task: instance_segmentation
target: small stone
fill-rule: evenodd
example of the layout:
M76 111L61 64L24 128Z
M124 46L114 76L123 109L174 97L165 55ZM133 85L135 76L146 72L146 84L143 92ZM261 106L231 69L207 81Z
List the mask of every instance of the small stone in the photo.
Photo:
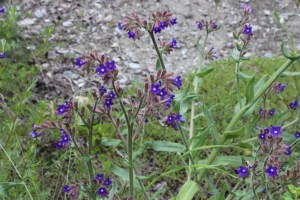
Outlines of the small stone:
M269 10L263 10L263 13L268 16L271 15L271 11Z
M141 67L140 66L138 63L129 63L129 68L133 69L137 69Z
M18 22L18 25L21 26L27 26L35 24L36 20L36 18L28 18L23 20L22 20Z
M63 75L64 75L71 79L78 79L79 77L79 75L69 70L65 71L64 70Z
M66 27L70 27L72 25L72 21L70 20L66 21L61 24Z
M104 18L104 22L105 21L107 22L112 21L113 18L111 14L110 14Z
M47 15L47 13L45 9L39 9L35 11L34 14L37 18L42 18Z

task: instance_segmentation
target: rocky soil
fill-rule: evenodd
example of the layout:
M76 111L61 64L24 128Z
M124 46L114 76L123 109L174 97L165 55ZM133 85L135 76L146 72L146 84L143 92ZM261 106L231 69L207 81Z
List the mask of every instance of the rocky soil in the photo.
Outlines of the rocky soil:
M168 40L173 37L177 39L178 48L165 58L167 69L182 74L192 69L199 61L199 51L195 46L198 36L204 33L197 29L196 21L200 19L215 20L221 29L210 35L207 49L213 46L217 51L220 59L227 59L233 47L232 31L237 30L237 24L241 16L241 5L247 1L255 10L251 18L254 34L251 54L270 57L280 54L279 48L282 41L287 40L287 34L281 29L279 23L273 18L273 10L278 9L280 20L294 36L298 48L300 48L300 13L297 9L293 0L277 0L271 1L263 0L259 1L255 0L251 1L221 0L221 4L217 8L212 0L180 0L176 1L170 0L54 0L24 0L22 1L14 1L20 8L22 16L18 24L25 29L21 36L28 38L41 34L45 27L56 26L54 33L50 38L51 42L57 44L47 55L47 60L37 64L41 71L36 91L39 97L50 99L59 97L66 98L76 93L84 91L86 87L91 87L100 79L95 76L88 76L76 69L74 65L74 58L95 49L100 53L108 55L115 60L122 73L121 83L128 85L134 76L142 77L155 70L156 55L148 35L144 34L140 41L134 41L129 39L126 32L119 31L116 24L125 16L134 11L143 16L150 16L151 12L158 10L170 10L177 19L178 24L158 35L160 39ZM35 45L27 48L36 48L39 44Z

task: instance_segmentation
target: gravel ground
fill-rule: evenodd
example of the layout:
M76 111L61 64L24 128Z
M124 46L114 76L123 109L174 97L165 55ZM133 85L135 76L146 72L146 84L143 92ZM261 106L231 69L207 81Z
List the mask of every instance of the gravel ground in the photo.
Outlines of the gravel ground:
M160 39L168 40L173 37L177 39L178 48L165 58L166 67L176 73L186 72L193 68L199 61L199 52L195 47L197 37L204 33L198 30L195 22L200 19L214 19L221 29L210 35L207 48L214 47L217 51L220 59L227 59L233 47L232 31L237 29L237 24L241 17L241 4L247 2L255 9L251 19L254 33L252 50L251 54L270 57L280 54L279 48L282 41L287 40L287 35L283 32L278 23L274 20L273 12L276 8L280 14L280 21L284 23L294 36L299 49L300 47L300 22L300 13L297 9L293 0L255 1L221 0L221 4L217 8L211 0L163 0L159 1L149 0L64 0L24 0L15 2L21 9L24 14L18 23L25 28L24 37L32 37L41 33L44 27L57 26L51 38L51 42L59 44L52 50L48 54L46 63L37 63L42 73L38 82L38 96L50 99L58 97L66 98L75 92L94 85L93 83L99 79L95 76L88 77L74 67L74 58L95 49L100 53L104 53L115 60L123 73L120 82L127 85L134 75L144 76L155 70L156 55L148 35L144 34L140 41L134 41L127 38L127 33L119 31L116 24L125 16L135 11L142 16L149 16L155 10L170 10L177 19L178 24L158 35Z

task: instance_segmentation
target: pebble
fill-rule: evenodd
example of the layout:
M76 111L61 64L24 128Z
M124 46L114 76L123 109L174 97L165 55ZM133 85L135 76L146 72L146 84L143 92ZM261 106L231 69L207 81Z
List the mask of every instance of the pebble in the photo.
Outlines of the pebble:
M129 68L133 69L137 69L141 67L140 66L138 63L129 63Z
M63 75L64 75L68 77L69 78L75 80L73 79L78 79L79 77L79 75L69 70L65 71L64 70Z
M45 9L39 9L35 11L34 14L37 18L42 18L47 15L47 13Z
M18 25L21 26L27 26L35 24L36 20L36 18L27 18L25 19L24 19L18 22Z

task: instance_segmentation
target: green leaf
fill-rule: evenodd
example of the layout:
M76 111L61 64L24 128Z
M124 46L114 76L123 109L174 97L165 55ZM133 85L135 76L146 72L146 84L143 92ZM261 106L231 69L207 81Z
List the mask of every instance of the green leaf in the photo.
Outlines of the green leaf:
M232 131L228 131L224 133L224 135L227 139L231 139L236 138L243 134L244 132L245 134L245 129L243 126L242 128Z
M287 72L283 72L280 76L281 77L289 77L296 76L300 76L300 72L295 72L285 71Z
M154 142L153 142L152 146L153 150L157 151L170 152L183 152L185 151L185 147L181 144L167 141L156 141Z
M254 76L250 76L240 71L237 73L240 77L241 77L245 79L250 79Z
M255 80L255 76L251 78L247 85L246 92L246 104L247 104L253 100L254 98L254 88Z
M197 183L193 181L189 180L187 180L181 188L177 196L176 200L192 200L194 196L198 191L199 189Z
M243 56L239 58L242 60L250 60L250 57L245 57Z
M233 37L236 41L237 40L239 39L238 35L236 35L233 31Z
M208 68L204 70L197 73L196 76L200 77L200 78L205 76L210 73L214 70L214 67L209 67L211 68Z
M239 52L243 49L241 47L237 42L236 47Z
M111 146L115 147L119 145L121 141L121 140L116 139L108 137L102 137L102 141L101 144L105 146Z
M185 114L190 107L191 101L196 97L198 96L196 94L192 94L190 93L189 95L180 102L180 106L179 113L183 115L184 114Z
M143 143L143 145L139 147L139 149L137 151L133 152L133 160L138 156L142 154L143 152L144 154L144 152L152 142L150 141L146 141L148 142Z
M123 181L128 182L129 182L129 174L127 170L126 172L126 170L122 168L117 166L118 165L111 164L111 171L116 175L120 177ZM136 178L134 178L134 187L140 190L141 190L140 185L139 186L138 182Z
M159 57L156 62L156 70L158 70L162 68L161 63Z
M175 96L175 100L177 101L181 101L182 100L187 96L189 92L190 84L189 84L181 91L183 92L181 92Z
M234 156L233 156L218 156L214 162L210 165L215 167L218 166L230 166L234 167L238 166L243 165L243 158L248 161L252 163L253 163L254 159L253 157ZM205 159L206 160L201 160L197 163L202 164L203 164L208 161Z
M295 0L296 7L299 9L300 5L300 0Z
M231 58L236 62L239 62L239 51L235 48L234 48L231 54Z
M217 141L217 132L218 134L216 124L212 114L208 107L204 104L206 103L203 103L203 112L206 117L206 118L208 121L209 126L211 127L210 129L211 133L214 143L215 145Z

